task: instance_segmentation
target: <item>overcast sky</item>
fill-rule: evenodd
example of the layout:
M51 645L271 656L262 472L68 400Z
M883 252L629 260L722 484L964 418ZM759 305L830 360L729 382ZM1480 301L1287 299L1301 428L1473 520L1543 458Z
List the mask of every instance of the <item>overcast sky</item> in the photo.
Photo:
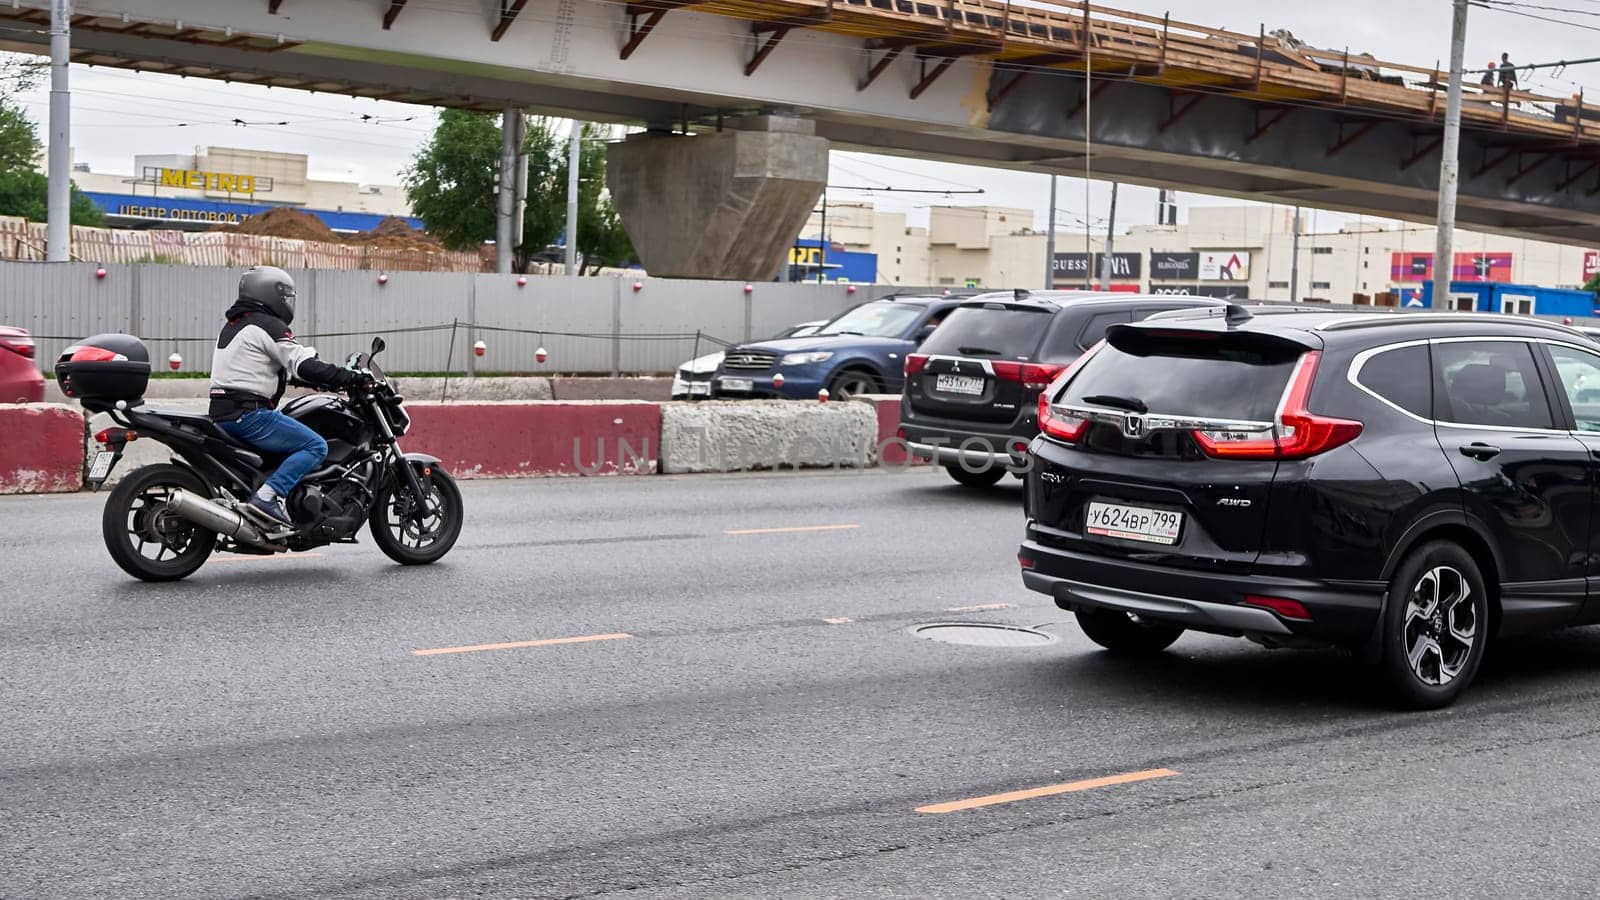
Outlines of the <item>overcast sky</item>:
M132 174L133 155L188 152L201 145L235 146L309 154L314 177L394 184L434 122L434 110L393 103L116 70L73 67L75 159L99 171ZM1304 42L1424 66L1449 57L1450 0L1205 0L1120 0L1109 5L1248 33L1287 28ZM924 221L930 204L988 204L1031 208L1042 226L1047 204L1046 179L1041 175L850 153L835 153L832 182L837 185L869 183L911 188L983 188L982 196L877 195L879 208L903 209L916 221ZM1600 55L1600 3L1595 0L1523 0L1513 11L1473 9L1469 26L1468 67L1480 67L1506 51L1520 64ZM1095 184L1086 203L1082 181L1062 178L1059 205L1061 228L1071 230L1079 219L1099 223L1106 217L1109 186ZM1563 95L1600 85L1600 64L1587 64L1558 73L1547 70L1523 75L1523 86ZM1155 190L1127 187L1119 196L1118 227L1154 221ZM23 97L27 109L42 125L47 111L47 85L40 85ZM1230 201L1186 193L1179 196L1184 207ZM1336 230L1346 217L1332 214L1317 217L1321 230ZM829 200L853 199L847 191L833 191ZM1529 15L1565 20L1564 25L1537 21ZM1566 7L1573 12L1546 11L1532 6Z

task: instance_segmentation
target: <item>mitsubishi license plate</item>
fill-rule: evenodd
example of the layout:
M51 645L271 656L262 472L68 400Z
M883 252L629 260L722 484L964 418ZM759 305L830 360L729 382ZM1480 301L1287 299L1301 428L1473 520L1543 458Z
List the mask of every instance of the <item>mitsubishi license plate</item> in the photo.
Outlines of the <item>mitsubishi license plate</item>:
M985 387L985 379L981 377L946 374L936 375L935 390L942 393L952 393L972 396L981 395Z
M1182 513L1149 508L1092 502L1088 506L1085 529L1088 534L1115 539L1166 545L1175 545L1181 531L1184 517Z

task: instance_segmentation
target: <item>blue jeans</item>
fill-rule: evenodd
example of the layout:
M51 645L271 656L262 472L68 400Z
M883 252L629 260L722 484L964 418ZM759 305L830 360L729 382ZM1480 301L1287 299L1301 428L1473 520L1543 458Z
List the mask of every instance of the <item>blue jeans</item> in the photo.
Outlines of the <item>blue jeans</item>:
M326 457L328 448L325 440L300 422L276 410L266 408L251 411L235 421L218 423L219 427L231 436L265 452L286 456L278 468L265 482L279 497L286 498L303 477L319 465Z

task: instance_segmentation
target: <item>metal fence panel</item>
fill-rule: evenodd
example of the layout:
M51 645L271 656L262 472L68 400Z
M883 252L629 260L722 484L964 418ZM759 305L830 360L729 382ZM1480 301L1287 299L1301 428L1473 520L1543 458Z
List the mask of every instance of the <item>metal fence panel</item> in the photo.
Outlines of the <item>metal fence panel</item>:
M225 314L236 298L240 270L220 267L195 267L175 265L140 265L136 266L108 266L108 276L125 277L134 281L136 294L134 333L146 342L157 371L166 371L166 360L174 351L182 356L184 371L209 373L218 334L225 322ZM298 283L303 281L303 273L290 271ZM298 309L296 326L300 326Z
M850 294L847 286L800 283L764 283L755 286L751 298L751 330L753 339L762 339L800 322L830 319L846 309L870 298L868 292L860 287L855 294Z
M762 338L798 322L826 318L894 289L888 286L859 285L853 294L843 285L756 283L746 296L743 283L638 278L530 276L520 288L514 275L394 271L381 284L376 270L291 270L301 295L294 330L335 363L381 334L389 347L382 362L393 371L425 371L466 370L474 337L488 344L487 356L473 362L484 372L608 373L619 363L622 373L667 373L692 356L719 348L720 342ZM0 323L24 326L40 338L40 360L46 367L70 341L104 331L130 331L145 339L159 368L173 351L183 355L185 371L209 371L216 333L235 291L240 268L169 265L107 265L102 279L93 263L0 262ZM538 365L534 351L542 345L550 353L547 363ZM452 321L461 323L451 349Z
M743 283L730 282L644 279L640 291L634 291L632 281L625 284L621 297L621 370L631 372L668 372L697 354L713 353L727 342L743 341L747 300Z
M614 302L618 285L617 279L589 277L528 277L526 286L517 287L515 275L479 274L476 278L475 321L483 327L474 333L489 346L486 356L474 362L478 371L493 372L582 373L610 373L613 363ZM543 366L536 361L535 352L542 345L550 355Z
M131 331L133 280L126 269L110 268L105 278L97 278L94 264L62 263L0 262L0 323L28 329L35 337L38 345L37 358L43 368L49 369L62 350L78 339L100 333Z
M374 336L383 336L388 348L380 360L388 370L422 372L443 371L448 367L461 372L470 346L465 340L465 328L458 331L454 347L449 346L452 321L467 322L472 286L471 275L424 272L391 272L381 284L379 273L371 271L318 270L307 280L312 289L313 327L306 330L307 342L314 343L325 360L340 361L351 352L365 349Z

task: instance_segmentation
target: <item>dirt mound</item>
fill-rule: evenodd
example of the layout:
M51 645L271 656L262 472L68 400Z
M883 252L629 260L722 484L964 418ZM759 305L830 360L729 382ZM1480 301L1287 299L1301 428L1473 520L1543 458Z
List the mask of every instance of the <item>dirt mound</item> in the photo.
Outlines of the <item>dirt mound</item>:
M372 241L383 239L399 239L429 244L437 248L442 246L436 239L424 232L411 226L405 219L391 216L383 219L374 229L357 236L363 240Z
M374 249L391 250L441 251L445 248L433 237L413 227L404 219L390 216L384 219L371 231L352 234L335 233L315 215L293 207L275 207L266 211L246 218L238 225L219 226L211 230L351 245L363 245Z
M227 229L240 233L285 238L339 243L344 241L316 216L293 207L275 207L263 212L247 217L238 226Z

